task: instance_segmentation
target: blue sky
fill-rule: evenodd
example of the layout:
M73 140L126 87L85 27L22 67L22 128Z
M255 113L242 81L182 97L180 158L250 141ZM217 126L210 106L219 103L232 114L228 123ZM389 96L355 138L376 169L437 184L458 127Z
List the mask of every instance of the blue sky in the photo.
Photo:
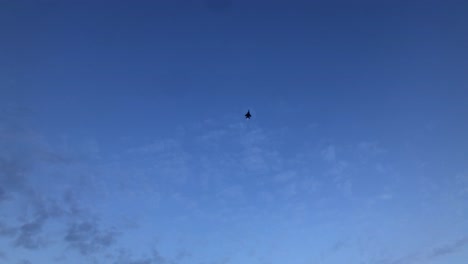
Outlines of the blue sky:
M358 263L363 264L464 263L468 257L468 51L468 5L463 1L252 1L237 0L111 1L33 1L0 1L0 263L226 264L231 263L274 264L278 263L319 264ZM253 115L251 121L243 118L248 108Z

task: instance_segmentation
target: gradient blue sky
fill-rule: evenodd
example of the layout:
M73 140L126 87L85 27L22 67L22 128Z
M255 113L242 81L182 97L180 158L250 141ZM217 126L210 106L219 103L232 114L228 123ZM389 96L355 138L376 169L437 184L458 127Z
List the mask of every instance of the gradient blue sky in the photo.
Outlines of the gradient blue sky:
M288 1L224 0L124 1L1 1L0 6L0 263L228 264L233 263L258 264L416 264L467 263L468 247L468 1ZM243 118L248 108L254 116L250 121Z

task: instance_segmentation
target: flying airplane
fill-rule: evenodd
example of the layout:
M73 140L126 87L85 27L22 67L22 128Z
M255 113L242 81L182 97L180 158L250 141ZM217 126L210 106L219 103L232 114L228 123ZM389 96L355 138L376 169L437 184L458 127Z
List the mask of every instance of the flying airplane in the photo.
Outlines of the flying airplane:
M245 115L246 119L250 119L251 117L250 110L248 110L248 111Z

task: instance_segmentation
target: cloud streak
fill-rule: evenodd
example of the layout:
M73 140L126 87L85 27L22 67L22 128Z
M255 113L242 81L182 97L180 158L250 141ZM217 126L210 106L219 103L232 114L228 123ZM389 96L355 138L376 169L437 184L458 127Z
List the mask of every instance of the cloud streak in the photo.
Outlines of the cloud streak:
M447 255L455 253L461 250L465 247L468 246L468 236L463 238L462 238L452 242L435 248L431 250L427 257L429 259L438 258Z

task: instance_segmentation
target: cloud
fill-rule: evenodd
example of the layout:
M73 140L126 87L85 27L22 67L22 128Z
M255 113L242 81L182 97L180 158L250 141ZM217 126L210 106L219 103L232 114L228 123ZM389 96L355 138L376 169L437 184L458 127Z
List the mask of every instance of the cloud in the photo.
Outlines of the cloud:
M0 236L12 239L12 244L13 246L31 250L39 249L48 246L45 237L42 233L43 227L48 219L61 216L62 210L54 202L44 199L35 192L25 190L22 193L23 197L28 205L28 211L31 212L32 216L18 226L8 225L0 221Z
M378 195L378 199L383 200L389 200L393 199L393 195L388 193L385 193Z
M342 241L338 241L336 242L331 246L330 251L334 253L335 253L343 249L347 246L346 242Z
M112 230L101 230L96 222L88 221L82 221L73 223L69 226L66 234L63 240L68 243L71 247L76 249L83 255L89 255L98 252L111 246L115 243L118 233Z
M131 254L125 249L119 249L115 260L115 264L152 264L152 259L147 257L138 259L132 258Z
M330 170L330 173L334 175L339 175L343 174L343 173L349 166L350 165L349 162L343 161L339 161L335 162Z
M0 260L8 260L8 257L6 253L2 251L0 251Z
M18 231L17 228L11 227L6 225L5 223L1 222L0 223L0 237L12 237L16 235Z
M172 139L160 139L138 147L129 149L126 154L125 159L126 162L137 162L140 164L145 164L142 170L136 173L141 175L156 174L162 180L164 180L168 183L182 185L186 183L189 173L188 165L191 159L191 157L187 151L186 152L183 145L180 140Z
M0 158L0 182L2 185L2 192L3 196L6 196L6 190L13 191L17 191L23 188L25 183L26 174L27 168L27 164L22 160L18 157L6 157L3 154Z
M33 192L28 191L23 193L29 206L29 210L33 215L31 219L27 220L18 226L9 226L3 223L0 223L0 236L6 237L12 239L12 244L16 247L32 250L40 249L47 246L47 241L44 234L42 234L43 228L48 219L58 217L61 215L61 211L55 203L43 199Z
M447 255L455 253L461 250L468 245L468 236L443 245L421 251L420 253L413 253L402 256L398 258L393 258L383 259L378 262L380 264L401 264L418 263L424 259L428 260L432 260L436 258L440 258Z
M335 146L331 145L329 145L323 150L322 150L321 154L323 159L328 162L335 162L336 160L336 153Z
M238 185L231 185L226 187L219 192L219 196L221 199L225 199L229 201L244 201L245 199L245 194L244 189L242 186Z
M202 184L196 176L213 172L213 188L207 192L203 192L203 200L218 197L234 202L252 202L252 208L259 208L267 213L271 210L281 209L283 205L283 197L298 197L287 202L294 205L298 199L307 198L303 193L305 189L315 190L322 172L330 176L326 183L334 183L345 192L351 193L353 185L348 172L354 169L353 157L343 161L342 158L348 158L345 148L330 145L323 149L314 150L312 154L307 150L289 159L301 158L287 162L288 154L275 151L275 138L267 131L241 126L234 129L219 130L200 140L217 140L222 147L229 143L232 148L227 150L220 148L219 152L200 152L205 156L199 157L193 154L198 171L194 172L189 184ZM12 238L18 247L36 249L47 245L46 223L54 218L61 217L66 221L72 221L68 224L64 223L63 233L59 234L61 241L79 255L95 257L97 253L110 254L118 243L120 233L89 219L91 214L83 209L79 199L80 190L67 191L58 203L41 197L39 192L28 192L29 160L3 158L4 162L0 169L11 173L1 175L0 180L7 179L16 190L21 190L22 196L27 196L36 213L33 218L19 226L0 225L0 236ZM122 154L117 162L126 162L127 157L149 161L152 167L139 166L121 172L137 188L156 188L151 184L143 184L131 172L141 169L142 174L159 177L159 173L166 174L168 179L172 176L185 173L182 167L191 168L185 163L185 158L180 159L180 153L184 154L183 141L170 139L155 142ZM179 254L171 258L161 254L157 249L150 254L137 257L109 255L119 264L167 264L179 262L188 262L187 255ZM182 188L176 192L173 184L162 182L159 178L154 181L160 184L166 193L182 193L182 197L187 200L194 198L193 204L200 202L198 194L191 197L189 191L185 196ZM47 157L40 160L47 162L62 162L61 156L48 152ZM275 204L270 208L263 208L250 199L254 196L259 200ZM4 201L9 193L3 185L0 189L0 202ZM432 255L443 255L450 251L445 247L440 247ZM363 152L373 153L373 147L364 144L359 147ZM111 174L104 163L98 172ZM325 163L325 168L318 166L314 168L314 162ZM343 246L337 243L332 249L339 251ZM200 166L202 158L206 159L207 167ZM113 182L107 182L103 176L101 182L112 186ZM295 164L301 164L304 169L296 169ZM122 163L121 168L126 168L129 163ZM124 188L127 192L130 187L124 183ZM404 261L396 259L393 263L402 263ZM163 199L171 197L164 192ZM384 194L381 199L392 198ZM188 145L196 150L199 146ZM182 209L177 205L173 211ZM217 210L220 208L210 208L210 210ZM121 177L115 177L116 182ZM358 186L356 179L354 186ZM260 190L257 185L262 185ZM229 177L232 175L241 177ZM129 213L129 217L135 216ZM352 150L356 149L354 144Z
M32 250L43 249L49 245L50 240L54 239L45 227L55 220L54 225L64 225L63 221L71 220L73 224L57 237L62 239L70 246L83 254L90 254L108 248L115 243L117 232L110 230L100 229L95 222L76 220L91 218L92 213L82 208L79 203L76 188L72 191L65 192L64 197L53 197L54 193L46 193L49 187L45 185L43 189L38 185L33 184L38 175L47 174L49 168L54 170L58 175L63 167L56 165L70 165L72 161L87 161L80 153L89 154L93 157L98 156L99 150L95 144L87 144L76 152L76 149L64 151L60 148L55 148L43 140L39 133L29 129L26 123L11 112L4 112L0 111L0 206L8 207L9 221L16 219L17 223L10 223L5 219L0 221L0 237L10 242L11 247ZM90 171L85 171L85 177L88 177L86 173Z
M296 177L297 173L298 172L290 170L288 171L284 171L280 172L274 176L273 175L273 179L275 182L282 183L288 182L292 180Z
M378 142L372 141L364 141L357 144L357 150L360 154L364 156L368 156L372 157L380 154L385 152L385 150L380 146Z
M141 260L132 260L129 262L126 263L130 264L150 264L155 263L150 259L145 259Z
M358 143L356 149L355 148L356 153L355 154L358 159L363 163L366 163L374 159L380 155L386 152L386 150L381 147L378 142L372 141L365 141Z
M434 248L428 255L427 258L430 259L435 258L454 253L458 251L464 249L462 248L468 245L468 236L466 237L465 237L450 243Z
M54 151L46 144L41 136L35 131L30 129L25 121L24 117L14 111L3 111L0 109L0 178L1 191L3 198L7 193L18 192L23 192L28 186L28 180L32 175L33 170L38 165L42 163L52 163L65 162L65 157L60 153Z
M402 257L394 259L385 259L378 262L380 264L405 264L416 263L414 262L420 259L420 256L417 254L409 254Z
M192 254L186 250L184 249L180 249L177 253L175 257L176 262L179 262L184 260L192 256Z
M338 161L333 163L332 167L329 171L330 174L334 176L333 181L338 189L341 190L344 195L348 196L352 196L353 192L353 183L349 173L350 172L346 173L346 171L350 165L349 164L348 162L344 161Z
M172 263L172 261L170 261L161 255L159 251L157 249L153 249L152 256L152 260L154 264L161 264Z
M243 167L247 169L247 171L255 173L262 173L268 171L269 167L269 164L266 157L263 149L259 147L250 147L252 148L245 149L245 150L242 155L242 161Z
M329 168L325 175L331 176L331 177L337 189L346 196L351 197L353 196L354 189L361 187L356 184L359 180L356 176L364 172L368 174L371 169L383 174L386 170L382 164L376 161L374 165L367 163L386 151L375 141L363 141L356 144L351 144L347 146L338 146L331 144L322 149L320 153L323 160L328 164ZM387 195L387 196L380 198L387 199L392 198ZM338 152L337 149L341 155L337 155Z
M209 131L200 136L198 140L203 144L212 144L213 147L218 146L220 140L229 135L227 130L223 129L214 129L216 130Z
M1 187L0 188L0 203L6 200L7 200L8 197L5 190Z
M182 257L179 258L177 253L176 260L172 260L161 255L158 249L154 248L151 253L151 257L146 257L136 258L132 257L128 250L124 249L120 249L116 258L115 263L118 264L175 264L180 263L180 260L184 259L189 256L185 252Z
M149 154L153 154L157 153L158 154L170 152L180 148L181 147L180 142L174 139L166 139L164 140L156 140L149 144L148 144L128 150L129 153L142 154L144 155Z
M46 246L46 242L43 237L39 236L45 221L47 219L41 215L32 221L24 224L19 228L19 234L14 243L15 247L22 247L28 249L38 249L42 248Z
M64 209L52 199L46 198L41 194L37 192L29 190L25 190L21 193L23 198L24 198L28 205L27 209L34 215L17 227L3 227L1 232L6 236L15 237L13 243L14 246L32 250L39 249L46 247L47 245L46 235L42 234L43 228L47 221L59 218L64 215Z

